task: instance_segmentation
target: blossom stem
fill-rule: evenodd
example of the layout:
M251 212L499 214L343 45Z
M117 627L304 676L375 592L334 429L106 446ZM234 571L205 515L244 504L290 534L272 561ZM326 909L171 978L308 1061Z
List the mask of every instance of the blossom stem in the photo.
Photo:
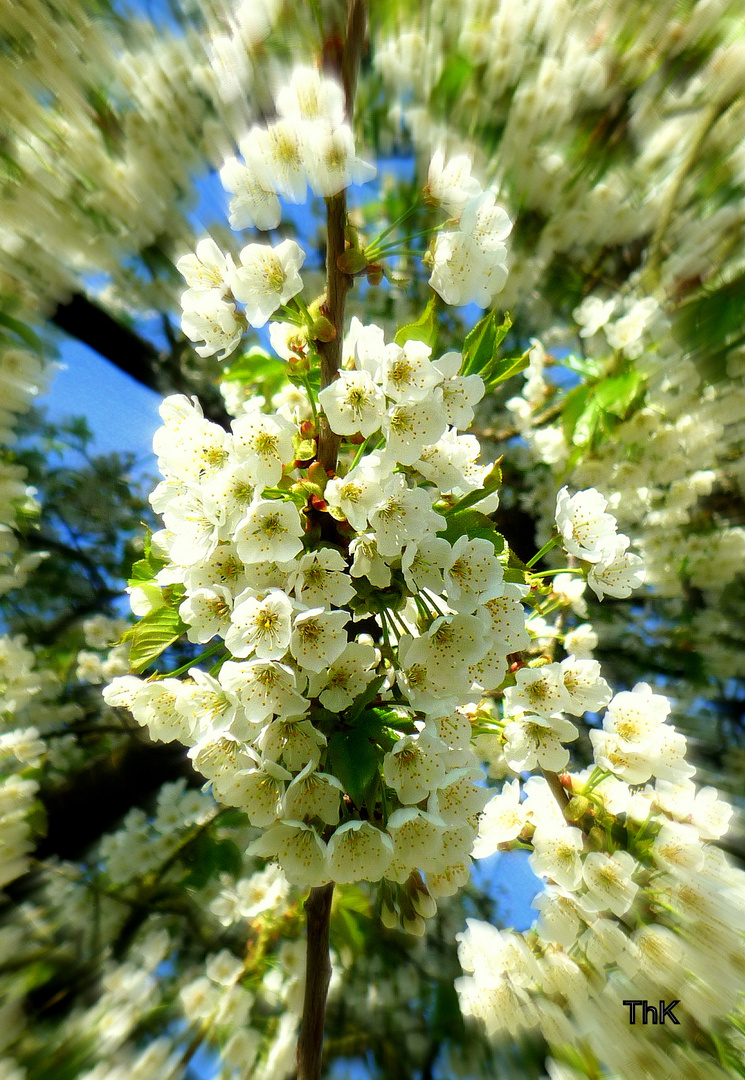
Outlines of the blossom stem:
M444 223L413 234L409 234L395 241L389 243L380 247L376 245L373 249L366 249L365 253L371 261L375 261L380 257L393 253L398 246L403 243L408 243L412 240L430 235L439 231L444 227Z
M570 798L562 784L558 774L549 770L541 768L541 770L548 784L549 788L560 807L566 818L566 810L570 802ZM567 818L568 825L574 825L576 823Z
M393 249L385 253L384 257L390 258L396 256L409 256L421 258L427 253L422 250L417 250L402 248L397 249L399 250Z
M555 534L526 564L526 568L530 569L534 565L550 550L560 542L560 537Z
M596 765L593 770L593 771L583 789L582 794L586 795L594 790L595 787L611 774L610 773Z
M403 636L409 634L410 632L398 615L394 614L393 610L389 610L389 616L391 619L395 626L396 632L399 639Z
M445 612L440 608L437 602L437 598L433 595L431 591L427 589L421 591L426 594L428 602L429 602L439 616L444 616Z
M198 656L188 661L183 665L173 671L157 676L161 678L171 678L176 677L199 664L202 661L214 655L224 648L224 642L221 640L213 645Z
M303 379L303 385L307 392L308 396L313 419L316 424L318 420L318 416L314 393L308 378Z
M388 657L395 666L394 661L395 655L391 643L384 611L379 612L380 622L384 643L388 652Z
M326 200L327 216L327 270L325 315L334 327L335 333L333 340L326 342L317 342L320 359L321 389L327 388L336 378L341 365L344 325L344 313L346 296L353 279L338 268L337 261L345 249L346 196L344 191ZM341 437L332 431L324 413L320 418L318 448L318 460L327 471L335 471Z
M418 594L413 597L414 600L420 615L427 622L428 626L436 617L433 612L429 609L422 594Z
M379 433L376 432L362 443L359 445L352 463L350 467L350 471L357 465L365 453L369 450L371 451L377 448L383 440Z
M279 311L284 317L286 321L294 325L299 326L305 325L305 320L297 308L292 308L287 305L282 305L279 309Z
M298 309L303 320L309 327L313 325L313 320L307 307L307 306L300 296L301 295L295 295L294 301Z
M572 573L581 576L583 571L579 568L574 568L560 567L535 573L531 575L534 578L542 578L565 573L570 574Z
M418 198L415 203L406 210L397 218L386 227L365 249L365 254L371 262L374 257L381 249L381 241L418 210L421 204Z

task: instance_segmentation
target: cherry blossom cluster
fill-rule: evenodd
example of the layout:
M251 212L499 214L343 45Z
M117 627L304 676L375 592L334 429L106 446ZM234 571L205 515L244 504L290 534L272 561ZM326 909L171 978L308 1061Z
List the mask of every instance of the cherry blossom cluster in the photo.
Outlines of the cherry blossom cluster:
M562 778L566 800L558 801L542 777L509 781L485 808L475 858L518 844L531 847L530 866L547 884L533 903L540 912L535 926L523 935L471 919L461 937L460 958L466 975L456 982L463 1011L484 1021L488 1034L517 1033L539 1027L551 1048L573 1046L581 1050L588 1073L600 1065L621 1076L637 1075L643 1065L647 1075L708 1075L713 1066L707 1052L677 1041L676 1032L707 1031L738 1004L744 955L742 929L745 923L745 873L730 866L715 841L726 831L732 810L711 787L697 790L684 767L660 768L651 729L659 728L668 703L639 685L632 693L618 693L609 706L610 727L647 747L647 766L636 776L622 780L629 770L615 763ZM676 1027L631 1027L625 1001L675 1002ZM653 785L639 786L651 774L657 777Z
M60 684L53 672L38 665L34 654L22 636L1 635L0 640L0 888L5 886L28 870L34 845L33 834L27 817L35 806L39 786L35 772L47 756L47 745L42 736L43 732L57 723L75 718L79 711L76 704L64 704L59 701Z
M503 242L511 232L512 224L506 211L496 203L497 193L493 188L484 191L476 178L471 175L471 160L466 154L450 158L446 165L443 150L437 150L431 159L425 196L427 202L445 211L449 216L447 231L438 233L431 256L432 269L429 284L447 304L457 306L474 303L487 308L504 287L508 276L506 247Z
M117 643L129 626L126 619L113 619L103 615L98 615L84 621L83 628L87 648L79 650L77 657L76 677L79 681L94 684L101 684L130 671L128 642Z
M185 780L163 784L158 794L154 816L149 816L140 807L133 807L126 816L120 829L105 836L100 843L100 853L105 861L106 872L111 881L118 884L130 883L156 869L167 860L180 845L189 826L206 823L214 814L214 804L208 796L198 791L185 791Z
M503 553L488 538L447 537L448 517L471 492L476 509L493 509L498 496L480 490L491 468L478 462L478 441L458 431L469 424L484 385L478 376L460 377L461 354L449 353L435 360L424 343L386 344L381 329L354 321L343 350L353 361L318 398L332 429L346 441L337 475L319 477L317 465L296 459L295 449L306 435L288 407L269 414L251 407L232 422L230 434L209 421L186 398L166 398L155 445L164 479L150 498L166 526L152 541L167 562L151 582L132 587L132 599L139 612L164 604L167 590L180 589L179 610L192 641L207 644L217 635L227 647L210 674L194 666L188 680L119 678L104 693L109 704L127 704L155 738L185 742L196 767L208 778L218 799L246 810L252 823L267 830L256 843L255 853L277 856L289 879L302 885L385 877L403 886L413 871L425 871L429 894L447 895L466 880L477 815L487 797L470 743L471 726L463 707L482 692L498 687L507 672L507 656L529 644L521 600L528 588L505 580ZM336 732L354 734L354 708L367 696L373 711L362 712L379 759L370 782L379 792L367 810L359 792L349 792L334 770ZM425 889L411 887L407 895L428 911ZM319 527L337 538L335 543L318 543Z
M29 573L48 556L47 552L19 552L18 540L14 531L20 512L31 514L38 513L39 505L35 498L36 490L26 484L26 468L10 460L0 460L0 593L23 586ZM15 440L14 427L18 416L26 412L36 398L46 390L56 365L45 363L32 353L22 349L8 348L0 352L0 445L9 449Z
M280 197L291 203L305 203L308 185L315 194L329 198L350 185L364 183L375 176L375 168L356 157L353 134L345 118L345 100L342 85L311 67L296 67L288 84L277 92L275 104L279 119L268 127L254 126L239 143L243 161L230 156L219 173L224 187L231 193L229 222L237 232L253 226L263 231L275 229L281 221ZM196 253L183 256L176 264L190 287L181 297L183 331L191 341L205 340L195 351L204 357L218 353L218 359L225 359L237 346L247 325L261 328L275 311L302 290L302 283L298 272L306 256L297 243L288 239L275 246L253 243L242 248L237 268L231 255L222 253L212 239L203 239L196 245ZM234 300L244 305L244 317L237 313Z
M644 583L658 600L685 598L690 581L706 601L691 611L685 642L704 660L709 675L727 678L745 672L736 591L726 588L737 576L745 555L745 531L734 518L708 511L719 490L742 490L744 387L728 379L706 386L696 365L671 334L669 321L655 300L635 288L623 300L590 295L573 313L588 358L583 361L589 403L617 380L645 389L643 401L638 396L628 416L613 423L612 435L589 447L572 444L565 424L544 422L552 394L550 358L535 340L522 392L506 402L512 421L521 433L520 448L506 451L522 469L537 467L531 489L520 498L537 520L540 539L549 538L554 522L552 501L555 488L567 478L573 489L596 488L644 561ZM571 347L575 335L565 328L553 327L543 339ZM620 313L621 339L608 321L615 310ZM588 564L588 576L598 585L598 564ZM633 363L620 352L633 352Z
M612 514L606 512L607 500L593 487L570 496L566 486L558 493L556 507L556 523L565 550L570 554L591 564L586 580L600 601L605 594L620 598L628 597L633 589L638 588L644 580L643 561L639 556L627 551L630 543L629 537L617 532L617 523Z

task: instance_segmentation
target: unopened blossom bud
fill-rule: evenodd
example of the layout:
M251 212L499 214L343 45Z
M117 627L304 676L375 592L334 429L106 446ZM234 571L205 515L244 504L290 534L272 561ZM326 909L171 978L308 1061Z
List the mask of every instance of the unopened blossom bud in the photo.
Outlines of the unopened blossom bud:
M329 342L335 339L337 334L336 329L329 319L322 315L314 320L310 333L311 339L325 342Z
M343 272L350 275L354 275L365 270L368 262L367 258L364 252L359 249L353 248L348 248L345 252L337 257L337 268Z
M570 801L564 812L566 817L572 821L578 822L588 813L592 811L592 804L590 800L582 796L574 796Z
M587 843L590 849L594 851L604 851L606 842L604 830L599 825L595 825L591 829L587 836Z
M398 913L391 903L383 901L380 914L381 921L384 927L391 930L398 927Z
M317 486L323 492L325 489L328 479L326 471L320 462L315 462L308 468L308 480Z
M292 355L287 362L288 377L303 377L309 372L310 368L309 360L306 355L300 356Z

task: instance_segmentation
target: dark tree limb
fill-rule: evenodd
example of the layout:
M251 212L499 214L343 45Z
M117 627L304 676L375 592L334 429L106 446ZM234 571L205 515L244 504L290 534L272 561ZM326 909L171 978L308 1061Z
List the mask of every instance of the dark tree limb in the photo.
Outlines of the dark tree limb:
M354 279L339 269L338 260L345 250L346 204L346 191L342 191L326 201L327 216L326 289L325 315L334 326L335 336L332 341L319 343L321 387L325 388L333 382L341 365L346 295ZM340 78L344 89L347 120L351 124L354 112L354 97L358 70L366 33L367 11L364 0L350 0L348 5L346 29L340 55L328 60L327 66ZM332 432L323 413L319 425L318 459L327 471L335 470L340 440L339 436Z
M125 325L119 322L94 302L78 292L68 302L59 304L50 320L60 329L84 343L141 384L157 392L162 391L158 371L160 356L158 350L149 342Z
M115 827L122 817L134 806L146 807L163 783L185 777L189 786L201 786L205 780L195 772L183 746L177 743L163 745L137 741L96 759L65 782L50 789L41 788L40 797L47 811L48 825L47 835L37 845L35 856L40 859L55 855L63 859L77 859L105 833Z
M153 344L116 319L96 303L80 293L75 293L68 302L59 304L49 320L61 330L88 346L109 362L138 382L162 396L174 393L198 394L205 416L224 427L229 427L230 420L218 391L210 381L191 378L184 370L182 360L190 346L184 341L176 341L171 351L160 352Z

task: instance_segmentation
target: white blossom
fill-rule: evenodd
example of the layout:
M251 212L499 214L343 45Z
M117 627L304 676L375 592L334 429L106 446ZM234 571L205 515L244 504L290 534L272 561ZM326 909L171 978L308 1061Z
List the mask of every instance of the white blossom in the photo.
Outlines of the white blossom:
M272 558L284 562L290 560L302 550L303 525L296 505L290 501L272 500L259 500L253 504L235 532L234 541L237 552L242 561L247 564L265 562Z
M249 244L240 251L240 265L231 275L231 286L234 297L245 305L246 315L249 325L261 328L278 308L302 290L303 284L299 272L305 258L305 253L295 241L287 239L272 249L271 245Z

